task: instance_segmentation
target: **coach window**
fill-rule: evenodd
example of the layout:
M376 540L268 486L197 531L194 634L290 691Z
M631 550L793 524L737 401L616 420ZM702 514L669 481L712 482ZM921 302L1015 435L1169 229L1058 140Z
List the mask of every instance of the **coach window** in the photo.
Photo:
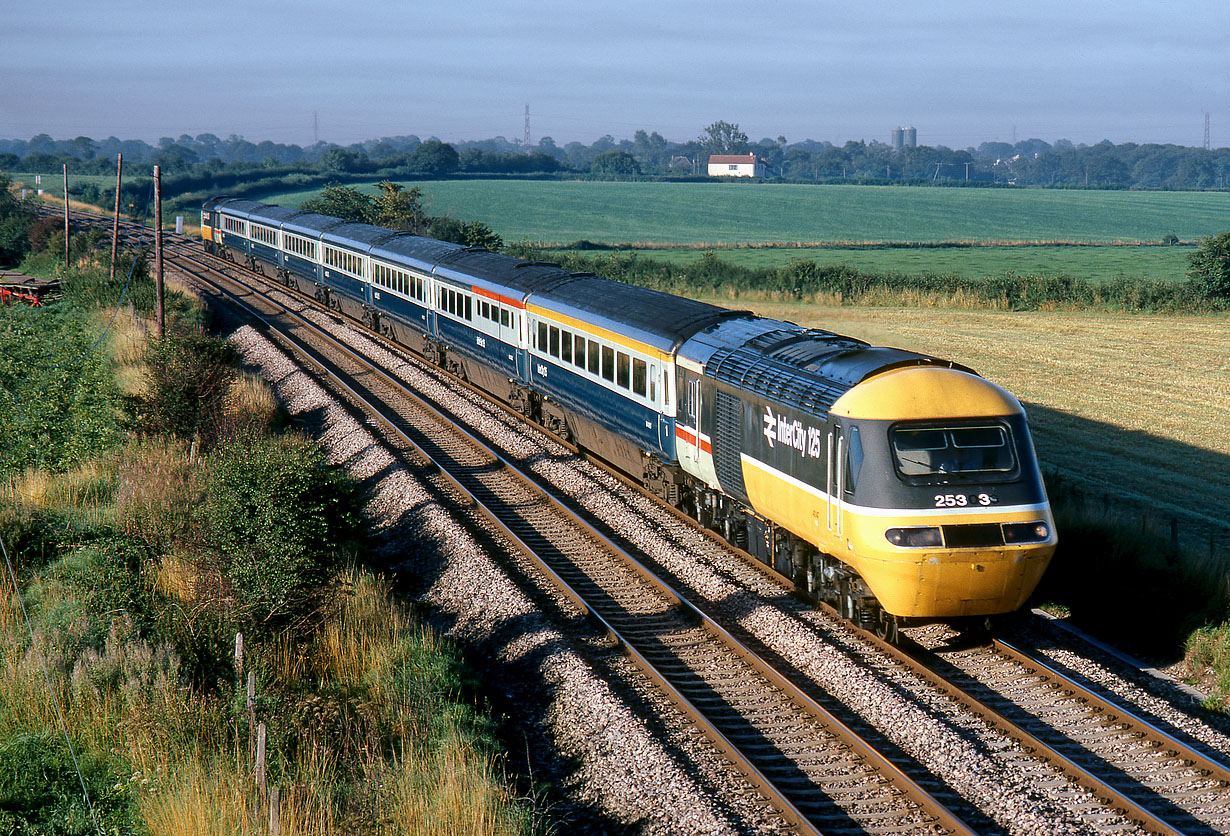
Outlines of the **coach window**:
M559 327L551 326L549 330L549 354L554 357L560 357L560 347L559 342L560 334Z
M649 378L648 397L651 402L656 402L656 385L658 372L656 365L649 365Z
M574 335L574 342L573 361L574 365L583 369L585 368L586 341L584 337L580 335Z
M464 316L467 321L473 321L473 297L468 294L464 296Z
M500 319L501 325L512 328L510 312L506 309L500 309Z
M565 330L561 330L561 348L560 359L567 363L572 363L572 358L573 338L571 332Z
M621 352L617 353L617 374L616 381L618 386L625 389L630 389L630 359L628 354Z
M600 374L600 353L601 346L592 340L590 340L587 347L588 357L588 371L596 377Z
M613 348L605 345L601 346L602 364L602 375L607 381L614 382L615 376L615 353Z
M633 358L632 363L632 388L634 393L642 397L646 395L646 362L637 358Z
M537 331L537 340L535 346L539 351L545 354L547 350L547 339L548 327L545 322L539 321Z

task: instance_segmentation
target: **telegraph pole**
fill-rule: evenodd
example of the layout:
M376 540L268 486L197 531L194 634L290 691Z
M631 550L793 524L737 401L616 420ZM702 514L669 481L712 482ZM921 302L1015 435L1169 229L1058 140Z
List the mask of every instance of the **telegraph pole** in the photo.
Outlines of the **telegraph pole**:
M69 225L69 193L68 166L64 163L63 170L64 192L64 219L65 241L65 273L67 274L70 256L69 241L70 230Z
M120 195L122 172L122 153L118 155L117 164L117 174L114 215L113 224L113 240L111 254L110 280L113 286L115 279L116 266L118 243L118 232L120 208Z
M162 236L162 218L160 172L160 166L154 166L154 185L155 265L156 301L156 337L160 340L164 337L165 329Z

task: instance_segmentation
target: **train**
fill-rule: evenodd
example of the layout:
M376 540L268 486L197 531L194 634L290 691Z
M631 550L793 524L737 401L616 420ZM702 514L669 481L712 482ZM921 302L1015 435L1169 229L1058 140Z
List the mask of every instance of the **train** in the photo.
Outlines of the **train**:
M961 364L607 279L588 273L248 199L218 196L203 202L200 228L206 250L271 277L418 354L634 479L654 494L789 579L811 600L828 602L843 616L891 641L903 626L938 621L984 621L1019 610L1037 586L1057 546L1056 531L1024 410L1015 396Z

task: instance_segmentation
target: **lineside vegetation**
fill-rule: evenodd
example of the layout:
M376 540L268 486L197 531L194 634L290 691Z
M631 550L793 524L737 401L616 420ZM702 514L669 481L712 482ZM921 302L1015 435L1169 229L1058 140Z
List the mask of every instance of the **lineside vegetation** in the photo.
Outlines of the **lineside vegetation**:
M108 283L108 250L86 233L73 239L74 264L62 265L63 231L25 261L24 272L66 276L66 299L46 308L0 308L0 537L15 571L20 599L5 569L0 629L0 833L96 833L95 819L106 834L182 834L264 832L272 788L280 789L279 824L283 834L383 833L512 834L542 832L541 813L518 794L501 766L497 727L484 714L479 687L455 649L424 626L378 573L362 565L365 531L357 485L342 471L326 465L319 447L290 429L266 386L234 369L228 344L207 333L205 312L188 298L169 293L168 335L161 343L148 339L151 286L143 254L125 253L134 281L119 306L127 278ZM265 787L256 780L258 726L266 726ZM235 654L236 632L245 637L242 661ZM252 676L256 699L248 706L247 677Z

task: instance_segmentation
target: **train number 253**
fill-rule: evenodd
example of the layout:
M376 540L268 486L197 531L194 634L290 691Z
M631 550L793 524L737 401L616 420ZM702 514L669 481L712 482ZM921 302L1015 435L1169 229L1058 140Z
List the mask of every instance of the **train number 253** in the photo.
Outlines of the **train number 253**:
M938 494L934 496L935 507L964 507L976 504L982 506L988 506L994 503L994 498L985 493L981 493L975 496L969 496L962 494Z

